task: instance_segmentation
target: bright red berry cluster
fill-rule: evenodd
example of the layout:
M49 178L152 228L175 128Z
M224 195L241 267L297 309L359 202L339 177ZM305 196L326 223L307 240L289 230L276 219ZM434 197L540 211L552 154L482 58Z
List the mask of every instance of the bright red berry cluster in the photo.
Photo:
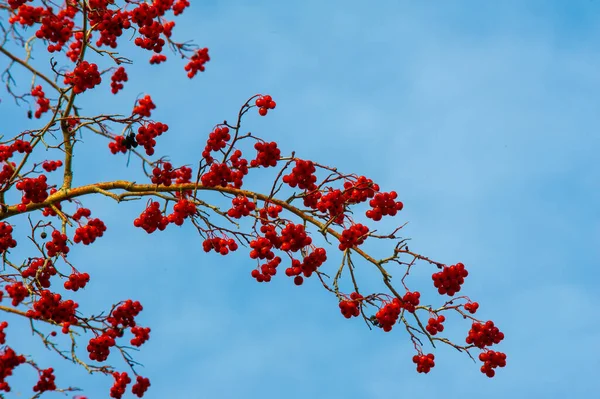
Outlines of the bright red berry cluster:
M131 328L131 332L134 334L134 338L131 339L130 343L135 346L139 347L149 339L149 334L151 330L150 328L146 327L147 328L136 326L135 326Z
M33 303L33 309L29 309L26 313L27 316L35 319L52 320L59 324L66 323L70 323L72 324L77 322L75 315L76 310L79 305L72 300L61 301L61 295L57 293L53 293L48 290L42 290L40 293L40 298Z
M253 167L261 166L266 167L275 167L281 155L281 151L278 147L276 142L265 143L267 142L258 142L253 146L257 151L257 155L255 159L251 160L250 165Z
M368 199L374 197L375 193L379 191L379 186L370 179L363 176L359 176L354 182L348 181L344 182L345 195L348 203L360 203L364 202Z
M133 301L130 299L118 307L114 309L110 316L107 318L107 322L111 324L114 327L134 327L137 325L134 319L143 309L143 308L139 301Z
M495 374L494 368L506 366L506 354L489 350L479 354L479 359L484 362L481 368L481 372L492 378Z
M500 342L504 339L504 334L495 326L493 321L487 321L485 324L481 323L474 322L470 330L466 339L466 344L471 344L477 347L482 349L486 346L490 346L494 344L498 344Z
M159 64L167 60L167 58L165 55L161 54L153 54L149 61L150 64Z
M337 190L332 190L326 194L322 196L316 205L316 207L319 211L324 213L328 213L331 218L334 218L334 222L339 224L343 223L344 219L344 212L345 208L346 198L341 190L335 189Z
M398 298L394 298L392 301L384 305L375 315L378 325L386 332L391 331L393 326L396 322L400 314L402 308L402 304Z
M185 219L196 214L197 210L193 202L189 201L190 200L180 199L174 206L172 214L168 215L168 221L178 226L182 225Z
M444 266L442 271L433 274L432 278L434 285L438 290L439 294L443 295L445 294L452 296L461 290L461 286L464 282L464 278L468 276L468 272L462 263L458 263L449 267Z
M285 227L281 232L281 244L280 249L283 251L287 251L296 252L312 243L312 238L308 236L303 225L290 223L285 226Z
M469 311L472 314L476 313L477 310L479 306L480 305L476 302L469 302L464 305L465 310Z
M41 85L38 85L31 91L31 95L37 98L36 102L38 106L34 114L35 118L39 119L43 113L49 111L50 107L50 101L46 97Z
M24 278L33 278L38 285L44 288L49 288L51 284L50 283L50 278L58 273L50 259L36 258L32 259L30 265L21 273Z
M50 160L48 161L44 161L42 164L43 169L47 172L51 172L56 171L60 166L61 168L63 164L61 160L52 161Z
M149 123L144 126L140 126L138 129L138 133L135 138L136 138L137 143L141 145L145 148L146 154L150 156L154 154L154 147L156 144L155 138L159 136L168 130L168 125L158 122L153 123Z
M365 240L369 231L368 227L361 224L355 224L344 230L343 231L339 239L340 240L339 249L343 251L345 250L362 244Z
M273 246L272 242L268 239L264 237L258 237L251 241L249 245L252 249L249 255L251 259L266 259L270 260L274 258L275 255L272 251Z
M101 83L101 78L96 64L91 64L86 61L82 61L77 65L73 71L65 74L64 84L73 85L73 90L75 94L80 94L87 90L92 88Z
M350 318L354 316L356 317L360 315L360 302L363 298L363 296L356 292L350 293L350 300L344 300L340 301L339 305L341 312L345 318Z
M156 109L156 105L153 102L150 96L151 95L147 95L137 101L139 104L134 107L133 112L134 115L139 115L143 117L148 117L148 119L151 115L151 110Z
M110 390L110 398L120 399L125 392L127 385L131 382L131 378L127 374L126 372L119 373L117 372L113 372L113 376L116 380Z
M264 95L256 99L255 103L257 107L259 107L258 113L262 116L268 115L267 114L269 109L273 109L276 107L276 103L272 98L270 95Z
M434 359L435 359L434 355L430 353L431 354L423 355L417 355L413 356L413 362L418 365L417 366L417 372L422 373L428 373L435 364Z
M16 248L17 242L12 238L13 227L9 224L5 222L0 222L0 254L4 253L10 248Z
M6 342L6 333L4 330L7 326L8 328L8 322L4 321L1 323L0 324L0 345L4 345Z
M136 376L136 382L132 387L132 388L131 392L137 396L141 398L151 384L148 378L145 378L140 376Z
M231 187L240 188L243 183L243 177L248 173L247 160L241 158L241 151L237 150L231 155L230 160L232 167L231 169L226 163L212 163L211 167L208 172L204 173L201 177L202 185L209 187ZM230 183L234 183L231 186Z
M77 228L73 240L76 244L80 242L86 245L93 243L98 237L102 237L104 232L106 231L106 226L99 218L95 218L88 221L87 225L81 226Z
M397 193L393 191L389 193L379 193L375 194L374 198L370 200L369 204L374 209L366 211L366 216L371 219L375 221L381 220L383 216L387 215L394 216L403 208L403 203L395 200L397 197Z
M209 135L204 151L202 153L203 158L205 158L208 163L212 163L214 160L212 156L211 157L211 152L215 152L225 148L227 146L227 142L232 138L229 132L229 128L226 126L217 126Z
M47 8L43 14L40 27L36 32L36 37L40 39L45 39L56 45L48 44L47 49L50 53L61 50L64 44L69 40L73 33L74 22L73 19L78 11L75 7L68 5L63 9L58 12L58 14L54 14L51 8Z
M183 14L184 9L190 6L190 4L188 0L177 0L173 5L173 9L174 15L180 15L182 12Z
M204 72L205 68L204 64L210 60L208 53L208 49L204 48L197 51L191 58L188 64L183 68L188 72L187 76L192 79L196 75L198 71Z
M431 335L435 335L439 332L441 332L445 329L442 323L445 321L445 317L442 315L440 315L436 318L429 318L428 323L426 327L426 329Z
M64 284L64 288L68 290L77 291L85 287L85 285L89 282L90 278L89 273L70 273L68 280Z
M52 367L47 369L43 370L39 377L39 379L35 386L33 387L33 391L36 392L43 393L43 392L56 390L56 386L54 381L55 377L53 374L54 371Z
M265 208L261 208L259 211L260 218L263 225L269 223L269 216L273 219L277 219L279 215L279 213L283 210L282 206L278 205L272 205ZM261 229L261 232L265 233L266 232Z
M40 203L46 200L49 195L47 191L48 187L47 183L47 178L45 175L41 175L36 178L25 178L17 183L16 186L17 190L23 191L23 195L21 201L21 205L25 205L31 203Z
M276 276L277 268L281 262L281 257L276 257L264 264L260 266L260 271L257 269L252 270L251 275L254 278L259 282L269 282L272 276Z
M406 292L402 299L402 307L411 313L414 313L416 309L416 306L418 306L420 301L420 293L416 291L414 292Z
M113 74L111 77L111 92L116 95L119 91L119 90L123 89L124 85L119 82L124 82L128 81L128 76L126 72L124 67L119 67Z
M12 300L12 306L17 306L29 295L29 291L27 287L23 283L19 281L12 284L7 285L6 290Z
M232 239L225 239L217 237L213 238L208 238L203 241L203 248L205 252L209 252L212 250L214 250L222 255L227 255L230 251L234 251L238 249L237 243Z
M233 198L232 203L233 207L227 211L228 216L237 219L247 216L253 211L257 208L255 203L250 201L247 197L241 196Z
M108 357L110 353L110 348L116 345L115 339L118 335L116 331L112 329L108 329L107 331L96 337L90 339L86 349L89 353L89 359L96 361L101 362L105 361Z
M47 254L49 257L53 257L59 254L63 254L67 255L70 249L67 245L67 236L61 233L57 230L52 231L52 241L46 243Z
M79 221L82 217L88 218L91 216L91 212L88 208L80 207L82 208L78 208L72 217L75 221Z
M150 234L157 230L163 231L167 226L169 222L167 217L163 215L160 209L160 205L157 201L152 201L147 207L140 215L139 217L134 220L134 226L143 228L148 234Z
M326 251L322 248L316 248L314 251L304 257L302 262L293 258L291 267L286 269L286 275L290 277L295 276L294 281L295 285L301 285L303 281L302 273L306 277L310 277L327 259Z
M308 160L296 160L295 166L290 174L283 176L283 182L287 184L294 189L297 185L299 189L314 190L318 187L315 184L317 177L313 174L317 171L312 161Z
M162 162L162 169L158 166L153 169L151 180L153 184L159 185L163 184L165 186L171 186L172 182L177 176L177 172L173 168L171 162Z

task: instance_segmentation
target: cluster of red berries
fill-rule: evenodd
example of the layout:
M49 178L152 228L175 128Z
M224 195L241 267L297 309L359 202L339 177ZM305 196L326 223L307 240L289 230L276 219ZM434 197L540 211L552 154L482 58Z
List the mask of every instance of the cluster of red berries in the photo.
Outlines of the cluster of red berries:
M162 162L162 169L158 166L153 169L151 180L153 184L159 185L162 184L165 186L171 186L172 182L177 176L177 172L173 168L171 162Z
M268 239L264 237L257 237L256 239L252 240L249 244L252 249L249 255L251 259L266 259L270 260L274 258L275 255L272 251L273 246L272 242Z
M237 171L233 171L228 165L219 163L212 163L210 170L201 176L201 181L204 186L209 187L228 187L231 182L235 188L240 188L242 185L242 180L244 175L247 174L247 168ZM239 158L231 156L231 160L238 164ZM233 154L236 155L237 151ZM241 165L243 169L243 165Z
M337 189L329 192L321 197L316 206L319 211L324 213L328 213L330 217L334 218L334 222L339 224L343 223L344 219L344 214L346 198L344 196L342 191Z
M136 135L131 131L128 135L124 136L116 136L115 141L111 141L108 146L112 154L116 154L120 152L125 153L129 150L138 146L138 142L136 140Z
M159 203L155 201L151 201L151 202L143 212L141 213L139 217L134 220L134 226L143 228L148 234L150 234L157 230L163 231L167 226L169 222L168 218L162 214Z
M402 304L398 298L394 298L392 301L386 304L375 314L376 322L374 324L382 328L386 332L391 331L393 326L396 322L400 314L402 308Z
M15 351L11 348L7 346L4 350L0 357L0 391L10 392L11 389L9 385L4 379L8 376L12 375L13 370L18 366L26 362L25 356L21 355L16 355Z
M52 367L47 369L43 370L39 377L39 379L35 386L33 387L33 391L36 392L43 393L43 392L56 390L56 386L54 381L55 377L53 374L54 371Z
M61 253L67 255L70 249L67 245L67 236L61 233L57 230L52 231L52 241L46 243L47 253L49 257L53 257Z
M256 99L255 103L258 108L259 106L259 115L263 116L267 115L269 109L273 109L276 107L276 103L272 98L270 95L264 95Z
M238 219L242 217L247 216L253 211L257 208L255 203L250 201L247 197L241 196L233 198L232 203L233 207L227 211L228 216L233 218Z
M52 320L58 324L67 323L76 323L77 321L75 315L76 309L79 305L72 300L61 301L61 295L57 293L53 293L48 290L42 290L40 293L40 298L33 303L33 309L29 309L26 313L26 316L35 319Z
M40 39L45 39L52 43L57 43L53 45L49 44L46 48L50 53L61 50L63 46L70 38L73 34L74 23L73 19L78 11L75 7L68 5L56 14L55 15L49 7L41 20L41 26L36 32L36 37Z
M80 207L82 208L78 208L72 217L75 221L79 221L82 217L88 218L91 216L91 212L88 208Z
M138 376L136 376L136 382L132 387L132 388L131 392L137 396L141 398L151 384L150 383L149 379L144 377Z
M476 313L477 310L479 306L480 305L476 302L469 302L464 305L465 310L469 311L472 314Z
M76 244L80 242L86 245L93 243L98 237L102 237L104 232L106 231L106 226L100 219L96 218L88 221L87 225L81 226L77 228L73 240Z
M113 74L111 77L111 92L116 95L119 91L119 90L123 89L124 85L119 82L124 82L128 81L128 76L126 72L124 67L119 67Z
M86 61L82 61L74 68L73 72L69 72L65 74L64 84L73 85L73 90L75 94L80 94L87 90L92 88L101 83L101 78L96 64L91 64Z
M156 144L155 138L159 136L168 130L168 125L158 122L153 123L149 123L145 126L140 126L138 129L138 134L136 135L136 139L137 143L141 145L145 148L146 154L150 156L154 154L154 147Z
M32 152L32 148L29 142L18 139L13 143L9 145L0 145L0 162L6 161L14 155L14 152L24 153L28 153L28 154Z
M120 10L115 11L103 9L102 12L100 7L93 7L95 11L88 12L88 17L90 20L90 25L94 26L94 30L100 32L100 38L96 41L96 45L99 47L105 45L115 49L117 46L117 38L121 36L123 32L123 29L129 29L131 25L128 17L128 13Z
M9 19L9 23L13 24L17 22L24 26L31 26L41 21L42 16L48 12L46 8L42 7L34 7L24 4L19 6L17 12L12 15Z
M31 202L36 203L40 203L46 200L49 195L47 191L48 187L47 183L47 178L45 175L41 175L36 178L25 178L17 183L16 186L17 190L23 191L23 195L21 201L21 205L25 205Z
M426 329L431 335L435 335L439 332L441 332L445 329L442 323L445 321L445 316L441 315L436 318L429 318L428 323L426 327Z
M263 225L269 223L269 217L276 219L278 218L279 214L283 209L281 205L272 205L265 208L261 208L259 211L260 218Z
M374 209L366 211L366 216L374 221L378 221L382 219L382 216L388 215L395 216L397 212L403 209L403 203L395 200L397 198L397 194L394 190L389 193L377 193L374 198L370 200L369 205Z
M356 317L360 315L360 302L363 298L363 296L356 292L350 293L350 300L344 300L340 301L339 306L342 314L346 318Z
M139 33L144 36L138 37L133 41L135 45L144 49L153 51L156 53L162 52L163 47L166 41L159 36L164 32L164 27L160 22L156 21L152 21L152 23L147 25L142 26L139 30Z
M209 135L204 151L203 150L202 155L208 163L212 163L214 160L211 155L211 152L215 152L225 148L227 146L227 142L232 138L229 132L229 128L226 126L217 126Z
M66 56L73 62L77 62L80 56L83 45L83 36L84 38L83 32L76 32L74 35L74 41L69 45L69 49L66 53Z
M45 94L43 90L41 85L37 85L31 92L31 95L37 98L36 102L38 106L34 114L35 118L39 119L43 113L49 111L50 107L50 102L46 97L45 99Z
M7 183L12 176L16 168L16 164L15 162L11 162L9 163L5 163L0 171L0 187Z
M208 48L204 48L197 51L191 58L188 64L183 68L188 72L187 76L192 79L196 75L198 71L204 72L205 68L204 64L210 60L208 53Z
M149 339L149 334L151 330L150 328L146 327L147 328L136 326L135 326L131 328L131 332L134 334L134 338L131 339L130 343L135 346L139 347Z
M264 264L260 266L260 271L257 269L252 270L251 275L254 278L259 282L269 282L272 276L276 276L277 268L281 262L281 257L276 257Z
M258 142L253 146L257 151L257 155L255 159L251 160L250 165L253 167L261 166L266 167L275 167L281 155L281 151L278 147L276 142L265 143L267 142Z
M431 354L423 355L417 355L413 356L413 362L418 365L417 366L417 371L420 373L428 373L435 364L434 359L435 359L434 355L430 353Z
M471 344L477 347L482 349L486 346L491 346L491 345L500 343L504 338L504 334L495 326L493 321L487 321L485 324L481 323L474 322L471 328L468 333L466 340L466 344Z
M29 291L27 287L21 282L16 282L6 286L6 290L9 296L12 300L11 304L16 307L29 295Z
M130 298L121 305L112 311L111 315L107 318L107 322L111 324L113 327L117 327L121 324L121 327L135 327L136 323L134 319L143 309L143 308L139 301L132 301Z
M361 224L355 224L344 230L343 231L339 239L340 240L339 249L343 251L345 250L362 244L365 240L369 231L368 227Z
M344 194L348 203L352 204L356 204L364 202L368 199L374 197L375 193L379 191L379 186L369 179L364 176L360 176L354 181L348 181L344 182Z
M197 210L193 202L189 201L190 200L180 199L174 206L172 214L168 215L168 221L178 226L182 225L185 219L196 214Z
M0 222L0 254L2 254L10 248L15 248L17 244L13 237L12 238L13 227L9 224L5 222Z
M113 372L113 376L116 380L110 390L110 398L120 399L125 392L127 385L131 382L131 378L127 374L126 372L119 373L117 372Z
M318 187L315 184L317 177L313 174L317 171L312 161L308 160L296 160L295 166L290 174L283 176L282 181L294 189L297 185L299 189L314 190Z
M481 368L481 372L492 378L495 374L494 368L506 366L506 354L489 350L479 354L479 359L484 362Z
M281 244L280 249L283 251L287 251L296 252L312 243L312 239L308 236L303 225L299 224L288 223L285 227L281 232Z
M149 61L150 65L159 64L167 60L167 58L165 55L161 54L153 54Z
M47 172L51 172L56 171L60 166L61 168L63 164L61 160L56 160L58 161L44 161L42 165L43 169Z
M43 216L47 217L50 216L57 216L57 211L55 210L61 211L62 207L61 202L53 203L54 207L50 206L45 207L42 212ZM57 188L51 188L49 194L51 195L57 192Z
M306 277L310 277L327 259L327 255L325 249L321 248L316 248L314 251L304 257L302 262L296 259L292 259L292 263L291 267L286 269L285 274L290 277L295 276L294 281L295 285L301 285L303 281L302 273Z
M406 292L402 299L402 307L411 313L414 313L416 309L416 306L418 306L420 301L420 293L416 291L416 292Z
M6 334L4 330L7 326L8 328L8 322L4 321L1 323L0 324L0 345L4 345L6 342Z
M205 252L209 252L212 250L214 250L222 255L227 255L230 251L234 251L238 249L238 246L234 239L225 239L217 237L212 238L208 238L203 241L203 248Z
M34 258L31 262L29 266L21 273L24 278L34 278L36 283L40 286L44 288L49 288L51 284L50 283L50 278L58 273L50 259L38 258Z
M177 0L173 5L173 9L174 15L179 15L183 12L185 8L190 6L190 2L187 0Z
M139 115L143 117L151 117L151 110L156 109L156 105L153 102L150 95L145 95L144 97L138 100L138 105L134 106L133 113L135 115Z
M449 267L444 266L442 271L433 274L432 278L434 285L438 290L439 294L443 295L445 294L452 296L461 290L461 286L464 282L464 278L468 276L468 272L462 263L458 263Z
M110 354L110 348L116 345L115 339L119 334L113 329L108 329L107 331L96 337L90 339L86 349L89 353L89 358L95 361L102 362L106 360Z
M70 273L68 280L64 284L64 288L68 290L77 291L85 287L85 285L89 282L90 278L89 273Z

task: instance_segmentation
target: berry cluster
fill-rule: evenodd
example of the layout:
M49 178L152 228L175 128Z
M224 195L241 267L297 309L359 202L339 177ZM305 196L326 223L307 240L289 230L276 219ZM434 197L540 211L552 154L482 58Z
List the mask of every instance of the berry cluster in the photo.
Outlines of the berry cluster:
M270 260L274 258L274 254L271 249L273 248L272 242L268 239L264 237L258 237L251 241L249 245L252 249L249 255L251 259L266 259Z
M232 138L229 132L229 128L226 126L217 126L209 135L204 151L202 153L203 158L209 163L212 163L214 160L212 156L211 157L211 152L215 152L225 148L227 146L227 142Z
M306 277L310 277L327 259L326 251L322 248L317 248L305 257L302 262L296 259L292 259L292 263L291 267L286 269L285 274L290 277L295 276L294 281L295 285L301 285L303 281L302 273Z
M363 298L363 296L356 292L350 293L350 300L344 300L340 301L339 305L341 312L345 318L350 318L354 316L356 317L360 315L360 302Z
M167 58L165 55L161 54L155 54L150 58L149 62L151 65L155 64L159 64L167 60Z
M259 211L260 218L263 225L269 223L269 217L276 219L278 218L279 214L283 209L282 206L278 205L272 205L265 208L261 208ZM266 232L261 229L261 232L265 233Z
M134 133L130 132L127 136L116 136L115 141L108 144L110 150L112 154L116 154L119 152L125 153L129 150L138 146Z
M158 122L153 123L149 123L145 126L140 126L138 129L138 134L136 135L136 139L137 143L141 145L145 148L146 154L150 156L154 154L154 147L156 144L155 138L159 136L168 130L168 125Z
M90 339L86 349L89 353L89 359L96 361L101 362L105 361L108 357L110 353L110 348L116 345L115 339L118 335L116 331L112 329L109 329L105 332L104 332L99 336Z
M107 318L107 322L111 324L115 328L120 326L123 327L135 327L136 323L134 319L143 309L143 308L139 301L133 301L130 299L112 311L111 315Z
M402 307L408 311L408 312L413 313L415 312L416 308L419 304L420 294L419 292L408 292L403 296L402 301Z
M88 208L80 207L82 208L78 208L72 217L75 221L79 221L82 217L88 218L91 216L91 212Z
M13 370L18 366L26 362L25 356L21 355L16 355L16 352L11 348L7 346L3 351L3 352L0 356L0 365L2 365L0 369L0 391L10 392L11 389L9 385L4 379L8 376L12 375Z
M111 91L113 94L117 94L119 90L123 89L124 85L119 82L124 82L128 81L128 76L126 72L124 67L119 67L113 74L111 77Z
M86 61L83 61L77 65L73 71L65 74L64 84L73 85L73 90L75 94L80 94L87 90L92 88L101 83L101 77L96 64L91 64Z
M276 102L271 99L273 98L269 95L264 95L256 99L255 103L258 108L259 106L259 115L263 116L267 115L269 109L274 109L276 106Z
M51 172L56 171L60 166L61 168L63 164L61 160L56 160L58 161L44 161L42 165L43 169L47 172Z
M33 318L39 320L51 320L59 324L66 323L76 323L77 321L75 315L76 309L79 305L72 300L61 301L61 295L57 293L53 293L48 290L42 290L40 293L40 298L33 303L33 309L29 309L26 313L27 317Z
M374 209L366 211L366 216L371 219L375 221L381 220L383 216L387 215L394 216L403 208L403 203L395 200L397 197L397 193L393 191L389 193L377 193L374 198L370 200L369 205Z
M92 26L96 27L93 29L100 32L100 38L95 42L98 47L105 45L115 49L117 45L116 39L121 36L123 32L123 29L129 29L131 26L127 12L108 10L100 4L96 4L96 6L91 8L96 10L89 12L88 15Z
M146 96L138 100L139 104L134 107L133 111L133 115L139 115L143 117L148 117L148 119L151 115L151 110L155 109L156 107L151 98L150 95L146 95Z
M125 392L127 385L131 382L131 378L127 374L126 372L119 373L117 372L113 372L113 376L116 380L110 390L110 398L120 399Z
M143 228L148 234L150 234L157 230L163 231L167 226L169 222L168 218L162 214L159 202L152 201L147 207L140 215L139 217L134 220L134 226Z
M318 187L315 184L317 177L313 174L317 171L312 161L296 160L295 166L290 174L283 176L282 181L294 189L297 185L299 189L314 190Z
M174 15L179 15L183 12L185 8L190 6L190 4L188 0L177 0L173 5L173 9Z
M402 308L402 304L398 298L394 298L393 300L385 305L377 312L375 316L377 321L376 325L380 326L385 332L391 331L393 326L396 322L400 314Z
M67 236L61 233L57 230L52 231L52 241L46 243L46 248L48 252L47 253L49 257L53 257L61 253L67 255L70 249L67 245Z
M89 220L87 225L81 226L77 228L73 240L76 244L80 242L86 245L93 243L98 237L102 237L104 232L106 231L106 227L104 223L98 218L94 218Z
M495 374L494 368L506 366L506 354L489 350L479 354L479 359L484 362L480 370L489 377L492 378Z
M417 366L417 372L422 373L428 373L435 364L434 359L435 359L434 355L430 353L431 354L423 355L417 355L413 356L413 362L418 365Z
M0 162L6 161L14 155L14 152L24 153L28 153L28 154L32 152L32 148L29 142L18 139L13 143L9 145L0 145Z
M197 73L199 71L203 72L205 69L204 64L210 60L208 53L208 48L204 48L197 51L191 58L188 64L183 68L188 72L187 76L192 79Z
M165 186L171 186L172 180L176 178L177 174L175 170L174 171L171 162L162 162L162 169L158 166L153 169L151 180L153 184L159 185L162 184Z
M136 326L135 326L131 328L131 332L134 334L134 338L131 339L130 343L135 346L139 347L149 339L150 328L146 327L147 328Z
M232 171L226 164L216 163L212 163L210 170L201 176L201 181L204 186L209 187L228 187L230 182L237 188L241 187L244 173L240 171Z
M330 192L321 197L316 206L319 211L324 213L328 213L331 218L334 218L334 223L341 224L344 220L344 214L346 198L344 196L342 190L331 190Z
M80 56L83 45L83 39L84 37L83 32L76 32L74 35L74 41L69 45L69 49L66 53L66 55L72 62L76 62ZM90 37L91 39L91 34Z
M217 237L213 238L208 238L203 241L203 248L205 252L209 252L214 249L214 250L222 255L227 255L230 251L234 251L238 249L237 243L232 239L225 239Z
M233 198L232 203L233 207L227 211L228 216L233 218L238 219L242 217L247 216L253 211L255 210L256 205L253 201L252 203L247 197L241 196Z
M184 199L180 199L174 206L172 214L168 215L168 221L178 226L182 225L185 219L196 214L196 207L193 202Z
M344 230L343 231L339 239L340 240L339 249L343 251L345 250L362 244L365 240L369 231L368 227L361 224L355 224Z
M428 323L426 327L426 329L431 335L435 335L439 332L441 332L445 329L442 323L445 321L445 316L441 315L436 318L429 318Z
M276 257L271 260L260 267L260 271L257 269L252 270L251 275L254 278L259 282L269 282L272 276L276 276L277 268L281 262L281 257Z
M472 314L476 313L477 310L479 306L480 305L476 302L469 302L464 305L465 310L469 311Z
M27 287L20 281L6 286L6 290L9 296L12 300L11 304L16 307L29 295L29 291Z
M485 324L481 323L474 322L470 330L466 339L466 344L471 344L477 347L482 349L486 346L490 346L494 344L498 344L500 342L504 339L504 334L496 327L494 325L493 321L487 321Z
M46 200L49 195L47 191L48 187L47 183L47 178L45 175L41 175L36 178L25 178L17 183L16 186L17 190L23 191L23 194L20 205L26 205L32 202L35 203L40 203Z
M312 243L312 239L308 236L303 225L299 224L296 225L292 223L288 223L285 227L281 232L281 244L280 249L283 251L287 251L296 252L304 247L309 245Z
M43 370L39 377L39 379L35 386L33 387L33 391L36 392L43 393L43 392L56 390L56 386L54 381L55 377L53 374L54 371L52 367L47 369Z
M36 32L36 37L40 39L45 39L56 45L48 44L47 49L50 53L61 50L64 44L69 40L73 33L74 22L73 19L78 11L75 7L68 5L63 9L61 10L56 15L53 13L51 8L47 8L43 14L40 27Z
M462 263L458 263L449 267L444 266L443 271L432 274L432 278L434 285L438 290L439 294L443 295L445 294L452 296L461 290L461 286L464 282L464 278L468 276L468 272Z
M15 162L11 162L9 163L5 163L0 171L0 187L7 183L9 181L13 174L15 169L16 169L16 164ZM1 153L0 156L1 158Z
M24 278L33 278L38 285L44 288L49 288L51 284L50 283L50 278L58 273L50 259L38 258L34 258L31 262L29 266L21 273Z
M15 248L17 244L13 237L12 238L13 227L9 224L5 222L0 222L0 254L2 254L10 248Z
M139 29L139 33L144 37L138 37L134 40L134 44L144 49L153 51L156 53L162 52L163 47L166 41L159 36L164 32L164 27L160 22L156 21L152 21L152 23L143 26Z
M4 330L7 326L8 328L8 322L4 321L1 323L0 324L0 345L4 345L6 342L6 334Z
M253 167L261 166L266 167L275 167L281 155L281 151L277 146L276 142L265 143L261 142L257 142L254 147L257 151L257 155L255 159L251 160L250 165Z
M85 287L85 285L89 282L90 278L89 273L70 273L68 280L64 284L64 288L68 290L77 291Z
M31 92L31 95L37 98L36 102L38 106L34 114L35 118L39 119L43 113L49 111L50 107L50 101L46 97L41 85L37 85Z
M359 176L356 181L352 182L348 181L344 182L344 194L348 203L352 204L356 204L364 202L368 199L374 197L375 193L379 191L379 186L369 179L363 176Z

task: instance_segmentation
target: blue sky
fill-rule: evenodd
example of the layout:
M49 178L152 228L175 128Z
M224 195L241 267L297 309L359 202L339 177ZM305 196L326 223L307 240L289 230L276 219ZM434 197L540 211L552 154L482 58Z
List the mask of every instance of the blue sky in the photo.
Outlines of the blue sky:
M489 380L468 357L444 346L435 350L436 366L428 375L418 374L411 360L414 350L405 332L370 331L361 320L344 320L335 301L314 278L299 288L281 274L268 284L257 284L249 275L253 265L242 251L229 257L203 253L199 237L189 225L149 235L131 224L145 203L139 202L117 205L101 197L87 198L83 203L107 223L108 233L89 248L75 246L68 258L93 279L78 299L86 312L95 314L121 299L137 299L145 306L138 323L152 328L150 341L134 357L146 367L137 370L153 382L146 398L342 398L437 397L546 398L583 397L595 391L600 359L600 323L597 310L600 251L600 168L598 164L600 107L600 2L580 1L325 2L197 1L176 21L175 36L211 49L206 71L190 81L185 75L182 61L175 57L159 68L145 64L146 55L134 49L130 54L143 56L129 70L130 79L121 95L112 98L107 87L80 97L89 115L129 110L137 94L150 93L158 107L153 117L171 127L160 139L157 154L168 154L176 164L196 164L212 126L225 119L233 120L241 103L256 93L272 94L278 105L265 119L253 113L245 119L245 129L279 144L286 154L295 149L296 155L373 178L385 191L396 190L405 207L397 219L384 221L382 229L409 221L404 234L412 238L410 248L449 264L462 261L470 272L462 291L480 303L479 317L493 320L507 336L498 349L508 354L508 365ZM106 397L113 378L87 375L81 368L67 364L29 335L29 326L8 315L7 341L17 350L30 354L42 367L55 366L58 384L82 387L90 399ZM111 156L103 138L85 137L75 161L75 185L118 178L142 179L134 161L127 169L125 156ZM423 263L408 282L432 303L441 303L430 281L431 268ZM9 137L23 129L25 119L11 118L15 109L3 93L0 105L1 133ZM35 374L24 367L8 380L26 398ZM446 323L448 336L462 341L470 325L453 317ZM376 271L361 263L360 275L366 287L380 287ZM25 243L26 219L11 219ZM248 187L262 187L260 173L249 176ZM339 265L332 249L326 271ZM111 364L124 367L116 356ZM20 248L13 255L25 256Z

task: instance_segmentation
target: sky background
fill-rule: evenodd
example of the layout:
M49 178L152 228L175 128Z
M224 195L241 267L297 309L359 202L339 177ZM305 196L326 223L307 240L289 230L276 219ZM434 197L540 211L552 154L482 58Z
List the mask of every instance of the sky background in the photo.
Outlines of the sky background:
M67 296L79 301L84 314L97 313L129 297L144 304L137 324L152 327L151 338L134 357L146 367L136 369L153 383L145 398L375 398L412 397L577 398L596 392L600 367L599 268L600 254L600 168L598 162L600 113L600 1L428 1L329 2L195 1L176 22L175 38L211 49L205 72L190 81L184 74L183 61L174 56L161 67L147 65L147 53L123 47L136 63L128 68L130 80L118 96L109 95L108 77L99 89L80 96L84 114L128 113L137 95L151 94L157 106L152 118L170 125L169 131L158 139L157 154L168 155L176 165L196 165L210 130L225 119L233 121L241 105L255 93L272 94L278 106L264 118L250 111L242 129L278 143L282 151L374 179L384 191L396 190L405 207L396 219L387 219L379 226L389 229L408 221L404 236L412 238L411 249L448 264L463 261L470 273L461 292L481 303L477 317L494 321L507 338L496 349L508 354L507 364L492 380L481 374L478 363L448 347L423 348L436 354L436 365L429 374L418 374L410 358L416 353L405 331L370 331L360 319L345 320L335 300L314 277L298 288L280 271L270 284L259 284L249 276L254 265L244 250L227 257L202 252L201 240L190 225L148 235L131 223L143 209L146 200L118 205L102 197L81 199L109 227L105 235L90 247L74 246L68 259L92 278L85 291ZM58 386L78 385L90 399L108 397L112 377L88 376L81 367L70 365L31 336L28 324L6 314L8 344L32 357L43 367L55 367ZM142 181L138 162L110 154L106 139L86 134L75 158L75 185L120 178ZM4 92L0 106L0 133L8 137L42 123L25 119L26 108L17 109ZM423 303L442 304L429 278L436 269L422 262L408 280L409 288L421 291ZM8 397L29 397L36 378L31 368L19 367L8 380L14 389ZM27 222L23 217L11 219L20 245L10 255L26 258ZM359 263L358 268L365 290L380 289L380 276L369 264ZM450 316L444 333L462 343L471 323ZM257 170L246 181L248 189L270 185ZM324 272L336 270L341 256L332 248ZM24 91L31 77L14 69ZM378 257L386 257L385 247L370 244ZM109 363L125 371L117 354ZM391 269L397 285L404 270ZM49 399L65 396L47 393Z

